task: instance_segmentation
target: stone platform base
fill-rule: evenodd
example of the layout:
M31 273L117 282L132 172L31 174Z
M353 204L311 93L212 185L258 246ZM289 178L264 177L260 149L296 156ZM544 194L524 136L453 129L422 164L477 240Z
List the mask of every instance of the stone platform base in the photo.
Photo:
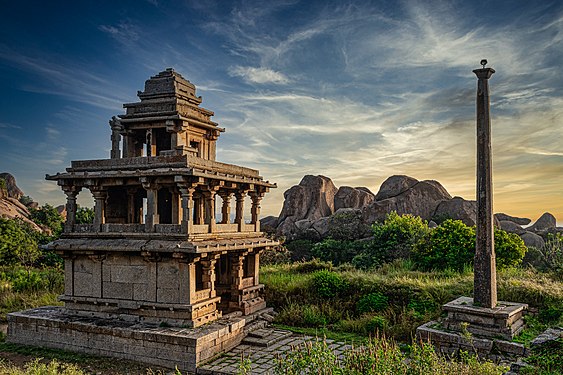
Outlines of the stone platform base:
M461 297L444 305L442 310L447 313L447 317L443 321L444 327L449 330L462 332L462 325L466 326L466 330L471 333L482 337L495 338L502 338L506 340L510 340L516 336L524 327L523 315L528 308L527 304L499 301L496 308L487 308L473 305L473 299L469 297Z
M418 339L424 342L430 342L443 353L449 355L457 354L461 349L470 353L476 353L483 358L488 358L497 362L524 355L525 349L523 345L511 341L524 327L523 316L529 306L525 304L499 301L496 308L487 308L474 305L471 297L461 297L442 306L447 315L441 322L433 321L418 327L416 333Z
M227 316L217 321L198 328L160 327L143 323L128 322L116 319L103 319L79 316L71 314L62 307L47 306L39 308L8 314L8 342L20 344L53 348L98 355L121 358L169 368L177 367L182 371L196 372L196 366L220 353L224 353L238 345L245 336L244 327L254 317L241 317L240 313Z
M498 363L503 361L516 359L518 357L526 355L526 349L523 344L500 339L486 338L464 335L459 332L445 330L439 322L432 321L417 328L416 333L417 339L423 342L430 342L443 354L450 356L456 356L462 350L472 354L477 353L479 357L489 359Z

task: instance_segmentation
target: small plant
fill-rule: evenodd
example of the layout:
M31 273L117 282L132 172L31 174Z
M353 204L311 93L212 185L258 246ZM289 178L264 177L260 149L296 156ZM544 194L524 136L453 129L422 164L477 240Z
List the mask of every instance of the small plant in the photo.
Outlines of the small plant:
M238 364L237 373L235 374L240 375L250 375L251 373L252 366L252 362L250 358L244 356L244 352L242 353L241 354L241 358L239 363Z
M376 292L377 293L371 293L362 297L356 304L357 311L360 313L375 312L380 311L384 309L388 306L388 297L380 293Z
M312 285L318 296L322 298L332 298L343 292L346 288L346 284L342 277L338 274L334 272L326 270L322 270L314 273L312 279Z

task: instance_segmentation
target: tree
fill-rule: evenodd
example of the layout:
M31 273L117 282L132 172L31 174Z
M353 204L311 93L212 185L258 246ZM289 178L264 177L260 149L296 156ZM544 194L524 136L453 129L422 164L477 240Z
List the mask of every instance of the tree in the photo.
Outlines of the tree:
M33 235L33 229L26 223L19 219L12 219L0 218L0 265L13 265L19 262L26 265L31 265L38 257L40 253L35 239Z
M78 207L76 214L76 223L79 224L92 224L95 216L94 209L86 207Z
M39 208L30 210L30 219L34 222L41 227L50 231L51 233L51 237L57 238L61 233L63 229L64 219L58 211L52 205L46 204Z

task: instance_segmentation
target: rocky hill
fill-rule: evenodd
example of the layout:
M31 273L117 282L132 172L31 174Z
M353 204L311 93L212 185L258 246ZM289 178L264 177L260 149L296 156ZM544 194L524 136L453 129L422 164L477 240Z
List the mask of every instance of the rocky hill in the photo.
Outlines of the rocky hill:
M41 233L42 229L29 219L30 214L29 209L31 207L36 207L37 203L30 201L27 206L19 201L25 195L17 185L14 176L8 173L0 173L0 217L11 218L19 218L28 223L35 229Z
M401 175L392 176L383 182L377 194L373 194L368 188L343 186L338 189L329 177L306 175L299 183L285 192L283 207L278 217L269 216L261 220L261 227L275 231L279 235L291 239L303 237L321 239L329 236L334 225L343 225L341 218L344 214L350 223L357 228L358 237L369 234L369 226L376 221L383 221L390 212L395 211L400 214L410 214L422 217L431 227L448 218L460 220L472 227L476 222L476 202L459 197L452 197L439 182L432 180L419 181L412 177ZM495 215L495 222L498 227L521 236L527 246L541 247L544 243L545 233L563 231L563 228L556 227L556 219L549 213L545 213L531 226L524 228L532 220L499 213Z

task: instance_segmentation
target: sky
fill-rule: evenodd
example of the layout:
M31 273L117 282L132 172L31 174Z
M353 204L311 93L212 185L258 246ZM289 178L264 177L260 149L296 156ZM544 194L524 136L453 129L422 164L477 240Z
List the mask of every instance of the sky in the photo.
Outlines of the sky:
M453 195L475 200L475 100L477 80L472 71L484 57L496 71L490 80L493 151L494 211L536 219L547 210L563 222L563 42L563 1L530 1L329 1L168 1L160 0L86 1L4 1L0 18L0 172L12 172L23 191L40 203L63 204L66 198L55 182L44 180L45 175L63 171L73 160L109 158L110 138L109 118L125 112L121 104L138 101L136 95L149 77L171 67L195 84L203 100L202 106L215 112L214 120L227 130L219 139L217 160L259 169L264 178L277 184L262 202L262 215L279 215L285 191L307 174L330 176L336 186L365 186L376 193L384 179L395 174L437 180ZM92 197L84 192L79 195L79 204L93 207Z

